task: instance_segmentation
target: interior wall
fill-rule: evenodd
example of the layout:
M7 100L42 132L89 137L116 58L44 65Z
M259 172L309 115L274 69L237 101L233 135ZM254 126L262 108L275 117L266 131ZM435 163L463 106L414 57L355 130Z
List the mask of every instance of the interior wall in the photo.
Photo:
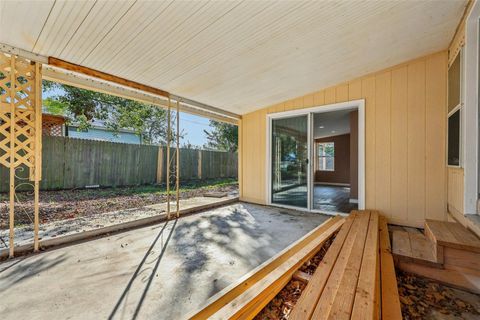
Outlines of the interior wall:
M245 201L266 204L266 114L360 99L365 99L366 107L366 169L366 207L381 210L391 222L405 225L422 226L426 218L442 220L446 220L446 171L445 154L447 50L407 62L345 83L296 98L244 115L242 121L242 186L241 199Z
M324 142L334 142L334 171L325 171L315 170L314 181L318 183L350 184L350 134L340 135L314 139L315 143Z
M350 112L350 199L358 199L358 110Z

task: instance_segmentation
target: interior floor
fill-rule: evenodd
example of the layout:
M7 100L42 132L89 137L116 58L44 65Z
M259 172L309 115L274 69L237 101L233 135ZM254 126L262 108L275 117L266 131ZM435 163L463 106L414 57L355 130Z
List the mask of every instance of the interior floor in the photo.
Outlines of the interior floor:
M302 185L297 185L290 188L286 188L281 191L277 191L273 193L273 197L272 202L276 204L280 204L284 205L293 206L301 208L307 208L308 200L307 194L308 188L307 183Z
M348 213L352 210L358 210L358 203L349 203L350 197L350 187L338 186L315 184L314 188L313 205L314 209L323 211L328 212L335 212Z

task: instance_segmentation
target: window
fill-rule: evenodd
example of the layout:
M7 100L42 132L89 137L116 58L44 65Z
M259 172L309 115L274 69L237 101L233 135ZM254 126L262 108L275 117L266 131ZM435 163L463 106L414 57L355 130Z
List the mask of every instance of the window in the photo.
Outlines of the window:
M460 166L460 143L459 145L460 139L460 108L458 110L448 117L448 166Z
M461 166L461 132L462 122L461 118L463 106L461 93L462 87L461 67L462 63L462 52L461 50L448 70L448 119L447 156L448 166Z
M335 150L334 143L332 142L326 142L324 143L317 143L317 170L322 171L334 171L334 156Z
M448 73L448 111L449 113L459 106L461 103L461 59L461 53L459 53L449 68Z

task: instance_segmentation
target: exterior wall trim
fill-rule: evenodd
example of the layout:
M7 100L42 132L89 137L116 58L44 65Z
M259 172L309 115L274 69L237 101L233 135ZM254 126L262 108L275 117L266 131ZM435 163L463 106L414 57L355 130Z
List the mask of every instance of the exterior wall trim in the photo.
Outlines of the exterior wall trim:
M464 76L463 83L465 84L462 93L464 97L464 128L462 133L464 138L463 161L465 173L464 174L464 214L474 214L477 212L478 184L478 101L479 57L478 39L479 33L480 2L476 0L466 20L465 41L465 51L464 56L465 60L463 66Z

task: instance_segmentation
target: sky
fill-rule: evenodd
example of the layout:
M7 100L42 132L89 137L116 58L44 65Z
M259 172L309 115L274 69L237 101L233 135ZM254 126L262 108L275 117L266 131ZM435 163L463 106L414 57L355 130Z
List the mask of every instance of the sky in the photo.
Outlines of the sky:
M182 145L189 143L195 146L201 147L208 142L204 130L210 131L212 129L209 125L209 119L204 117L193 115L187 113L181 112L180 115L180 131L183 132L183 137L180 141ZM47 92L43 92L43 99L50 97L61 94L62 90L55 89Z

